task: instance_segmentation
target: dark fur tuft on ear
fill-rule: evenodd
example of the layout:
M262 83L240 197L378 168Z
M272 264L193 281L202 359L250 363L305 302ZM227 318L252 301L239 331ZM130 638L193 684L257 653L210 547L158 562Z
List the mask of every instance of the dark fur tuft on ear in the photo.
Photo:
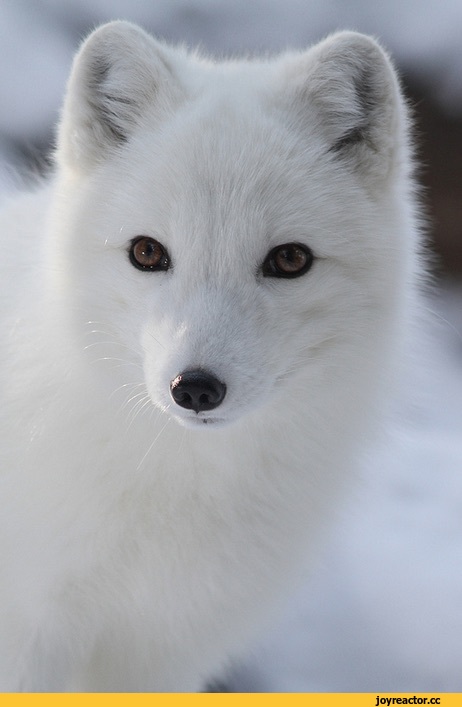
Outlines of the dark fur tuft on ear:
M58 159L62 165L78 169L87 168L103 160L110 150L127 141L131 133L148 112L152 121L174 107L180 93L179 84L167 56L168 50L138 27L126 22L114 22L103 26L94 32L84 43L74 62L63 110L58 143Z
M361 167L367 176L385 176L392 161L393 151L398 148L405 131L406 111L395 72L386 54L375 40L367 36L352 32L341 32L331 36L311 49L288 62L286 69L299 123L318 126L318 131L324 136L327 152L340 158L348 159L353 167Z

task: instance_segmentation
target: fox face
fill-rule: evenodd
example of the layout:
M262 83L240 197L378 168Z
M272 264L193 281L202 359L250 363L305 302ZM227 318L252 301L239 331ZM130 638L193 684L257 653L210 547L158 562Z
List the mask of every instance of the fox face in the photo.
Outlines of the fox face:
M386 340L401 286L401 262L406 258L402 214L396 209L394 190L399 177L400 135L405 128L394 75L383 52L373 41L351 33L336 34L307 52L287 55L268 62L232 62L218 66L166 47L127 23L113 23L94 33L78 55L70 81L57 151L61 194L66 203L67 231L57 247L60 261L70 263L64 286L73 295L75 320L82 331L93 332L99 359L123 362L126 385L139 386L139 400L155 406L187 427L224 426L266 406L289 408L298 396L316 396L334 372L355 387L369 363L372 349Z

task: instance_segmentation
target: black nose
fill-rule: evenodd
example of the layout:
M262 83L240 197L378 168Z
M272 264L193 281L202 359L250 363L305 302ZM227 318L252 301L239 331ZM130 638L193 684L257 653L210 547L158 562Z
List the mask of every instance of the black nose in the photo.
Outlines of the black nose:
M191 409L198 413L201 411L211 410L219 406L225 397L226 391L226 385L220 382L216 377L204 370L199 369L186 371L178 375L170 384L170 390L173 400L180 406L187 409Z

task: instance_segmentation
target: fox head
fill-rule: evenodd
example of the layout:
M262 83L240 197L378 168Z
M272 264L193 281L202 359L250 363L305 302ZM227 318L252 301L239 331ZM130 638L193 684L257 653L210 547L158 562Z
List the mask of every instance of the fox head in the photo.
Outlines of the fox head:
M75 59L60 124L57 150L59 231L53 237L57 271L64 271L59 283L78 331L92 330L98 341L98 358L121 359L132 366L123 373L145 391L151 403L188 427L225 425L269 405L285 407L298 399L316 401L326 388L364 390L380 376L394 336L412 258L410 227L412 217L402 193L408 191L406 113L394 71L385 53L373 39L351 32L336 33L306 51L287 53L270 60L216 62L158 42L130 23L116 22L101 27L88 38Z

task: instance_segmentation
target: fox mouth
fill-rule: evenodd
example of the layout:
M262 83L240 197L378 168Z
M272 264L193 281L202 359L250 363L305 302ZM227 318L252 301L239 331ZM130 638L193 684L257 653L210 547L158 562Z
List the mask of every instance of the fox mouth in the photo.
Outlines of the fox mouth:
M224 427L232 422L224 417L213 416L209 415L200 414L188 415L184 415L174 414L175 419L183 426L192 429L202 428L206 425L210 427Z

